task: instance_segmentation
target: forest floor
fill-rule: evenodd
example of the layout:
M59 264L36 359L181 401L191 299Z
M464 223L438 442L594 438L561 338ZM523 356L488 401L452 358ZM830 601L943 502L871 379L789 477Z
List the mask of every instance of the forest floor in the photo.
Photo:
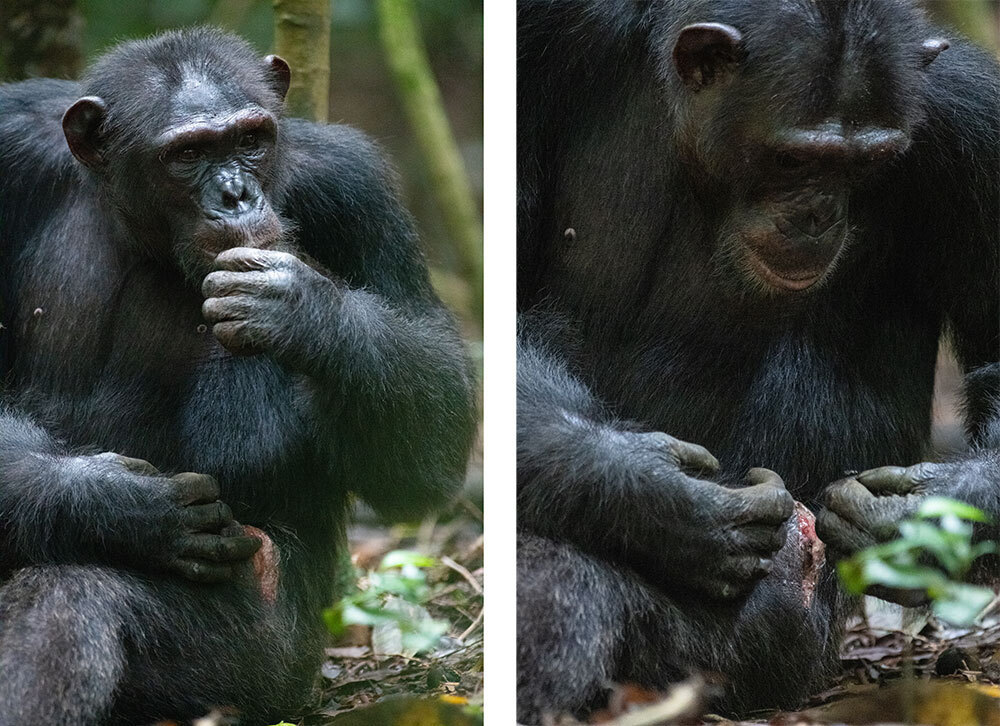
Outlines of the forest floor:
M785 726L925 724L929 726L1000 726L1000 616L989 617L977 628L951 628L922 609L903 609L868 597L865 614L850 623L841 651L842 672L827 690L815 695L804 710L795 713L769 712L740 722L705 714L702 705L710 688L701 679L682 683L663 695L626 687L615 690L608 710L595 715L590 722L614 726L650 726L672 724L715 726ZM550 726L570 726L574 721L560 720Z
M480 483L467 490L448 510L415 526L380 526L371 519L349 526L348 535L353 564L359 574L358 591L344 600L346 628L327 649L318 698L309 713L288 722L305 726L379 726L403 722L416 726L473 726L482 722L483 664L483 520ZM374 623L364 622L365 599L396 615L387 620L374 613ZM386 567L402 551L404 560L412 554L424 558L410 568ZM414 653L420 639L435 645ZM469 475L481 483L481 469ZM409 578L400 588L397 573Z
M348 527L348 540L356 577L340 603L323 614L331 631L340 630L339 636L331 633L312 702L299 714L288 714L278 726L477 726L483 725L483 517L481 507L481 469L476 483L447 510L414 526L382 526L363 508L358 522ZM193 722L193 726L234 726L238 721L233 713L215 711ZM171 721L156 726L179 726Z

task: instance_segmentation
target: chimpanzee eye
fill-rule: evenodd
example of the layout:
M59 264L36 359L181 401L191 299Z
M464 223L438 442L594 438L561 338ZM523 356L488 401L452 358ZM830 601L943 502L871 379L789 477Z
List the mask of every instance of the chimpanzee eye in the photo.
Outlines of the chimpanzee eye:
M778 168L783 170L792 171L799 169L804 166L805 162L800 158L792 153L784 152L779 152L776 157L776 164Z
M204 155L200 149L192 148L186 148L177 153L177 159L182 162L191 163L200 160Z
M239 147L246 149L256 149L258 146L258 139L255 133L244 133L239 140Z

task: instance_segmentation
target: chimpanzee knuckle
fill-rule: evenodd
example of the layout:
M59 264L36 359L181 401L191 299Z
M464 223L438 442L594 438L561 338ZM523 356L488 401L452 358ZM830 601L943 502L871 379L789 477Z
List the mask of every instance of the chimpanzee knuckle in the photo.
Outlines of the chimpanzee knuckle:
M223 319L223 315L225 307L225 301L221 298L213 297L205 300L202 305L202 315L207 322L213 323Z
M231 555L230 559L235 560L244 560L250 558L260 550L263 545L262 540L256 537L250 536L239 536L235 537L227 538L230 548Z
M863 486L854 480L848 479L833 485L827 490L826 505L831 509L842 515L857 512L868 500L872 499L872 494Z
M770 544L771 552L775 553L781 550L785 543L787 538L787 529L783 526L778 527L773 534Z
M216 271L207 274L202 283L202 295L206 298L218 296L221 292L223 288L224 272Z
M149 462L142 459L118 455L117 460L122 466L130 472L142 476L154 477L160 475L159 470Z
M226 503L219 501L214 503L216 510L216 520L220 526L225 526L232 523L234 521L233 514L230 507Z
M181 472L169 479L183 495L192 503L200 501L209 502L218 499L220 492L218 483L212 476L193 472Z
M666 456L673 456L672 447L676 440L672 437L664 433L657 431L638 433L625 433L624 436L631 440L639 442L637 448L642 450L654 452Z
M913 486L907 474L907 469L899 466L884 466L862 472L854 478L873 494L889 494L905 492Z
M939 477L941 470L941 466L937 464L929 462L922 462L908 467L905 471L905 478L915 486L919 486Z
M215 559L222 561L230 561L236 558L238 551L238 544L233 540L219 536L213 536L213 552Z
M795 509L795 499L787 490L782 490L774 493L776 500L775 505L776 513L781 520L786 520L792 515Z
M212 327L213 334L220 343L228 349L240 347L245 342L246 330L246 321L228 321L217 323Z
M269 293L275 296L285 296L294 290L296 282L295 276L291 269L285 268L272 270L268 274Z
M254 252L252 249L243 247L233 247L225 250L218 254L215 259L216 266L226 270L237 270L245 267Z

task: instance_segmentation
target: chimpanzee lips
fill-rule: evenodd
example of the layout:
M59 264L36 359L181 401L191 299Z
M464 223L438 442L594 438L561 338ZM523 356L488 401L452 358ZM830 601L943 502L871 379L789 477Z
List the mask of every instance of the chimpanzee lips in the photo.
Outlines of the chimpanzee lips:
M272 210L268 209L252 215L244 215L236 220L216 219L206 221L194 234L195 245L213 256L225 250L237 247L269 248L283 238L284 229L280 219Z
M830 266L832 258L828 261L820 263L816 262L799 266L785 266L786 260L781 264L767 261L764 255L747 246L747 260L756 275L773 288L794 292L804 291L823 278Z

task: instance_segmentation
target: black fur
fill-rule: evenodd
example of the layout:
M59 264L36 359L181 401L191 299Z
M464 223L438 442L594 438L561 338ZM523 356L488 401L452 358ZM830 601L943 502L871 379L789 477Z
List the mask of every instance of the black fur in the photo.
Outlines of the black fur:
M410 218L399 203L391 173L373 144L355 129L280 119L275 163L262 183L286 230L277 277L297 305L277 312L265 354L235 357L222 346L202 317L203 294L169 253L183 239L165 239L179 213L148 139L184 119L170 118L171 103L186 79L197 77L235 111L256 104L280 117L281 101L262 59L237 38L203 28L121 45L98 61L82 84L41 79L0 87L0 284L2 288L0 454L0 725L137 723L197 717L216 706L235 706L249 724L272 723L302 707L322 655L321 608L332 602L344 552L344 521L351 491L390 517L414 517L442 501L461 481L475 420L471 380L461 341L431 288ZM198 584L166 570L184 513L168 495L179 480L129 471L119 459L92 456L102 450L147 460L163 473L197 472L214 476L235 520L265 530L281 554L277 602L264 602L255 581ZM102 96L109 107L102 129L106 171L97 175L73 159L59 123L65 110L84 94Z
M931 491L960 497L1000 516L1000 467L996 373L1000 336L1000 95L996 62L951 32L931 27L913 4L883 0L518 0L518 291L521 314L518 393L519 721L536 724L544 711L586 713L609 681L628 681L659 689L693 669L722 672L730 681L720 707L730 711L796 704L824 680L837 655L836 592L828 565L812 606L803 607L793 537L747 597L720 604L683 588L720 567L712 552L685 548L685 517L708 517L706 526L725 531L726 520L711 521L716 500L706 493L703 508L677 504L678 491L692 483L648 433L660 431L707 448L721 463L716 482L739 487L749 467L767 467L779 473L791 494L822 514L823 490L847 472L920 462L928 457L933 378L939 339L947 331L970 379L969 425L978 448L942 469ZM779 177L760 142L769 132L822 120L834 112L847 122L876 120L909 133L909 147L876 169L858 168L850 178L848 241L823 283L805 294L777 295L748 277L726 245L724 214ZM695 94L683 85L670 56L681 27L704 22L726 23L743 33L739 66L730 82ZM920 56L923 40L946 37L952 46L925 68ZM668 560L689 549L686 567L665 578L653 552ZM882 497L877 501L911 511L914 497Z

